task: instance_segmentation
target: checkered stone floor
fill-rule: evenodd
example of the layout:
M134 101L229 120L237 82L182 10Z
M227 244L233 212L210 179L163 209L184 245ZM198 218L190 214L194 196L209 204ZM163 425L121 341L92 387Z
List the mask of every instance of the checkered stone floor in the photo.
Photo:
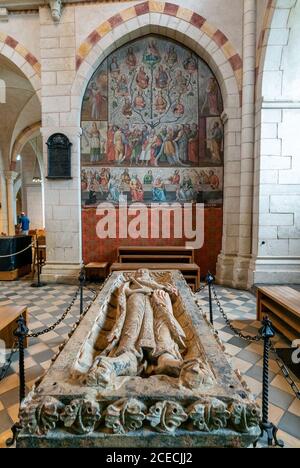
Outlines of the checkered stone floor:
M70 303L76 290L75 286L57 285L50 285L40 289L32 289L29 282L21 281L10 283L0 282L0 305L18 304L29 306L29 327L31 331L38 331L56 321ZM280 428L279 436L285 443L287 447L300 448L300 404L282 376L276 362L272 359L270 365L270 377L271 381L270 394L270 420ZM261 344L248 343L234 336L233 332L225 326L223 319L215 307L215 327L224 343L233 366L240 370L249 387L261 404L262 380L262 348ZM65 321L53 331L36 339L31 339L29 347L26 351L26 367L27 391L31 389L33 384L50 366L52 357L57 351L60 344L65 340L70 329L79 316L79 305L78 300L72 311ZM257 334L260 324L255 321L256 313L256 299L251 293L233 290L227 288L217 287L217 292L224 309L237 328L248 334ZM5 446L5 440L11 435L10 428L18 416L18 358L15 354L13 364L5 380L0 383L0 448ZM204 312L208 314L207 290L198 295ZM276 347L287 347L288 345L282 337L276 337ZM86 297L92 296L88 291Z

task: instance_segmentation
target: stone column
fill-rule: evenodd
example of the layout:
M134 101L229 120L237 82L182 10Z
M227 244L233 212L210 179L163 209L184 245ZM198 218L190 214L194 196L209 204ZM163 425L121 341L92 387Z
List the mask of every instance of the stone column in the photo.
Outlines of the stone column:
M82 263L81 215L80 167L80 144L81 128L60 128L60 132L66 135L72 143L72 180L51 180L45 179L45 218L47 245L47 261L46 265L43 269L42 276L43 280L48 282L77 283L79 271ZM55 129L41 129L44 142L44 149L48 139ZM45 149L45 159L48 151Z
M82 260L81 217L80 159L80 139L81 135L80 120L80 105L76 111L71 111L72 86L76 72L75 10L74 6L65 5L59 25L54 24L50 9L46 6L40 7L41 62L42 96L42 119L43 125L41 131L43 139L43 155L46 179L44 188L45 206L45 221L47 245L47 262L42 272L42 280L49 282L58 282L67 283L78 282L78 276ZM61 133L67 136L72 144L71 169L72 180L47 180L47 149L46 142L53 133Z
M243 78L242 101L242 123L241 146L241 178L240 201L240 210L238 252L234 265L233 286L241 288L247 288L249 266L251 261L252 247L252 218L253 204L254 160L255 124L255 79L256 57L256 0L244 0L244 17L243 22L244 26L243 39Z
M6 183L7 195L7 204L8 226L8 235L12 236L15 235L15 215L14 202L15 204L14 195L14 182L18 174L16 172L12 171L7 171L9 172L5 172Z

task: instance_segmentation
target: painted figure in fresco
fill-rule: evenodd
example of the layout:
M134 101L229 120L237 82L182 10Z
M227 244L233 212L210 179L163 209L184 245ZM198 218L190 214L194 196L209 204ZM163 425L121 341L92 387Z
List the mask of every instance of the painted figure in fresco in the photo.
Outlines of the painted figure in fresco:
M189 73L193 74L193 73L197 72L198 68L197 63L197 61L194 56L192 52L191 53L189 58L185 60L184 65L185 70Z
M131 158L132 150L131 139L130 141L131 131L129 125L130 124L126 124L123 130L123 138L125 149L125 160L129 162Z
M165 60L168 66L172 68L178 61L178 58L177 53L175 47L176 46L171 45L169 48L165 58Z
M176 75L176 86L178 93L180 96L184 94L188 91L188 80L184 75L182 71L183 70L179 70Z
M134 202L142 202L144 199L144 191L143 186L137 175L134 175L131 180L130 185L131 195L133 203Z
M185 108L181 101L181 99L179 98L173 109L173 112L175 116L179 118L183 116L185 112Z
M127 52L126 63L129 69L133 69L135 68L137 64L137 60L136 56L132 47L130 47Z
M127 169L124 169L124 171L121 176L121 180L122 184L128 185L129 187L131 180L131 178L129 173L129 169L125 168Z
M131 117L133 113L131 103L129 97L125 98L124 103L122 110L123 115L127 117L127 118Z
M110 125L108 129L107 138L107 161L111 163L114 163L116 159L114 142L115 134L115 129L113 125Z
M153 188L152 192L153 196L153 201L155 202L159 202L164 203L162 202L167 202L166 194L166 190L165 185L161 177L157 177L154 182L153 184Z
M115 156L117 162L121 163L123 162L125 158L125 154L124 137L122 130L118 127L116 127L115 135L114 136Z
M180 179L180 174L179 170L175 170L173 176L171 176L169 180L170 180L170 184L173 185L180 185L181 177Z
M209 177L207 173L203 170L201 172L200 170L199 177L199 184L202 185L209 185Z
M212 189L214 190L218 190L220 186L220 182L219 178L212 169L209 173L209 183Z
M109 181L108 184L108 194L107 201L111 201L114 203L119 203L121 193L120 188L120 186L116 176L114 174Z
M188 145L188 156L189 162L193 163L197 163L199 158L199 137L198 128L197 124L193 124L189 126L188 137L189 140Z
M117 94L122 97L122 96L125 97L129 95L128 82L127 78L125 74L124 74L120 76L120 77L117 84Z
M142 152L143 142L142 132L137 128L135 128L130 138L132 150L130 161L130 165L138 164L141 153Z
M110 71L113 78L117 79L120 73L120 68L116 57L114 56L112 59L110 67Z
M143 92L140 90L134 100L134 107L139 110L141 110L145 109L146 105L145 98L144 100Z
M97 122L93 122L91 128L88 130L86 130L86 134L87 134L89 138L90 150L90 161L93 163L99 162L101 159L101 149L100 132L97 126Z
M163 93L161 89L158 93L155 103L155 108L158 113L161 114L165 113L168 104L166 100L163 96Z
M155 40L151 40L148 45L147 50L147 52L145 52L143 60L144 60L144 62L150 65L155 65L161 61L161 56L159 51Z
M177 192L177 200L181 202L190 202L194 200L195 194L194 187L191 179L188 175L184 175L183 180Z
M167 88L169 79L168 75L166 71L162 65L160 65L156 77L156 87L160 89L164 89Z
M142 150L139 160L142 164L148 165L153 162L153 153L154 149L153 149L156 142L156 136L155 131L152 130L149 134L148 138L146 139L145 139Z
M152 185L154 180L152 169L151 171L150 169L144 177L144 185Z
M188 137L185 130L184 126L182 125L183 126L179 126L179 130L176 139L174 140L178 147L178 156L181 162L183 163L187 163L188 161Z
M219 89L217 81L214 77L210 77L207 85L206 92L206 97L204 103L202 107L201 114L204 114L206 108L208 108L209 114L212 115L216 115L220 114L219 105Z
M107 190L110 179L111 178L110 169L104 168L102 168L99 175L99 180L102 191Z
M139 87L143 90L148 88L149 84L149 76L146 74L144 66L141 66L138 72L136 79L136 81Z
M98 87L96 82L95 81L91 83L90 91L91 107L91 114L92 120L100 120L101 116L101 106L105 104L107 99L106 97L102 95L100 88Z
M166 157L168 164L172 166L176 165L177 157L177 149L174 140L173 128L169 127L166 134L165 133L163 144L161 150L156 159L156 166L163 154Z
M210 144L210 148L212 156L212 161L218 164L222 163L222 157L221 157L223 141L223 132L219 122L216 121L213 126L209 139Z

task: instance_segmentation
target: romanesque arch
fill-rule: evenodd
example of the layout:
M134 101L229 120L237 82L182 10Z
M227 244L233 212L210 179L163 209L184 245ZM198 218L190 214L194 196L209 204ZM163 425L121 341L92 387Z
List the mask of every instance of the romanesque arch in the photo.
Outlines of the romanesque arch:
M240 107L240 95L242 84L242 59L224 33L212 25L204 18L191 10L169 3L149 1L124 10L100 25L96 30L92 31L86 39L77 50L76 59L77 74L72 90L74 111L80 108L84 91L91 77L96 69L113 50L138 37L151 33L157 33L174 39L185 44L206 61L217 77L220 83L226 107ZM166 26L165 16L169 16L170 20Z
M34 90L39 94L41 87L41 66L37 58L21 44L17 40L10 36L4 34L0 32L0 54L4 56L13 62L25 75L32 85Z

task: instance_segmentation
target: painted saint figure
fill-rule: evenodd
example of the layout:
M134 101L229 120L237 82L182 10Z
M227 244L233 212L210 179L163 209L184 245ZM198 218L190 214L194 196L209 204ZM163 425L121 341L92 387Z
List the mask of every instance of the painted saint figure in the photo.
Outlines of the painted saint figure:
M136 81L139 87L143 90L148 88L149 84L149 76L146 74L144 66L141 66L139 70L136 79Z
M137 63L137 58L132 47L130 47L127 52L126 63L129 68L130 69L134 69L136 67Z
M169 78L167 73L162 65L160 65L156 77L156 87L160 89L164 89L167 88L168 84Z
M222 152L223 138L223 132L219 122L216 121L214 124L209 137L210 147L211 152L212 156L212 161L219 164L223 161L221 156Z
M166 194L166 190L165 185L161 177L157 177L153 184L153 191L152 189L153 197L153 201L155 202L159 202L164 203L162 202L167 202Z
M130 185L131 195L133 203L134 202L142 202L144 199L144 191L143 186L137 175L134 175L131 180Z
M86 134L87 134L89 138L90 148L90 161L94 163L99 162L101 159L101 149L100 132L97 126L97 122L93 122L91 127L90 130L86 130Z

